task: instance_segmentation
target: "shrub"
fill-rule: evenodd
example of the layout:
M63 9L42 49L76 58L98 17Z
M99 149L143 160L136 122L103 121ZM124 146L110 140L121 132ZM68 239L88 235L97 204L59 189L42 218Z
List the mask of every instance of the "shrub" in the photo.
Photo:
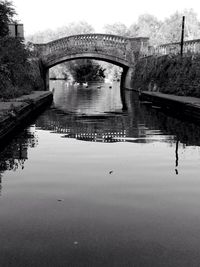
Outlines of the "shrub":
M31 56L29 52L26 48L22 40L17 38L3 37L5 38L0 38L0 82L1 80L0 87L0 98L10 98L19 96L23 94L29 94L33 90L39 89L42 84L40 78L39 71L36 70L38 66L34 62L29 60L30 56Z

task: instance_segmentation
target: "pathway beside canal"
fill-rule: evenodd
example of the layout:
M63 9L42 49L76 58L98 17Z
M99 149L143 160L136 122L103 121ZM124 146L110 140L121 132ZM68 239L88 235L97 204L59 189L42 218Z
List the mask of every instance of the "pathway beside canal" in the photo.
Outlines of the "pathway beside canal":
M143 91L142 93L141 91L140 99L146 101L152 102L152 104L162 108L166 110L174 112L174 115L177 115L183 119L191 119L200 122L200 98L193 97L187 96L180 96L155 92Z

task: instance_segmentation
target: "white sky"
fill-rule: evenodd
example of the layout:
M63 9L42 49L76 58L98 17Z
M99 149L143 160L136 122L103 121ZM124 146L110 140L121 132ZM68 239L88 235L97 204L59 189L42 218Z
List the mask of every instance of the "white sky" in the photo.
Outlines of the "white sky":
M71 22L77 22L83 20L87 22L93 26L97 32L101 32L104 25L116 22L121 22L128 26L137 21L138 16L142 14L147 13L154 15L161 20L177 11L181 11L185 9L193 8L200 20L200 0L126 0L97 0L99 1L91 0L12 0L13 3L18 14L18 18L24 25L25 35L28 35L38 31L42 31L46 29L54 29L68 24Z

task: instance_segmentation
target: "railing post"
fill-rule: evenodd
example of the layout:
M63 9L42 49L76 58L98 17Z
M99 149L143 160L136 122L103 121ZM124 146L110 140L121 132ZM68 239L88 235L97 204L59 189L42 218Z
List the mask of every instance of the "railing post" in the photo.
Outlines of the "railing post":
M180 53L182 58L183 53L183 49L184 37L184 30L185 20L185 16L183 16L182 19L182 27L181 40L181 52Z

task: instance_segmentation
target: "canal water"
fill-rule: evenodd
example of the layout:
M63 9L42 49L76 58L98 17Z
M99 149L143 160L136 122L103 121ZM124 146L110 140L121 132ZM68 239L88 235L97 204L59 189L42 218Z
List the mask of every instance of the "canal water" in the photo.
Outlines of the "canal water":
M121 95L119 83L107 84L72 85L62 81L53 81L50 89L54 92L54 103L34 122L15 137L0 153L0 266L25 267L34 266L59 267L153 267L164 266L169 267L200 266L200 127L192 123L180 120L166 115L158 108L144 102L139 102L138 97L134 92L126 91Z

